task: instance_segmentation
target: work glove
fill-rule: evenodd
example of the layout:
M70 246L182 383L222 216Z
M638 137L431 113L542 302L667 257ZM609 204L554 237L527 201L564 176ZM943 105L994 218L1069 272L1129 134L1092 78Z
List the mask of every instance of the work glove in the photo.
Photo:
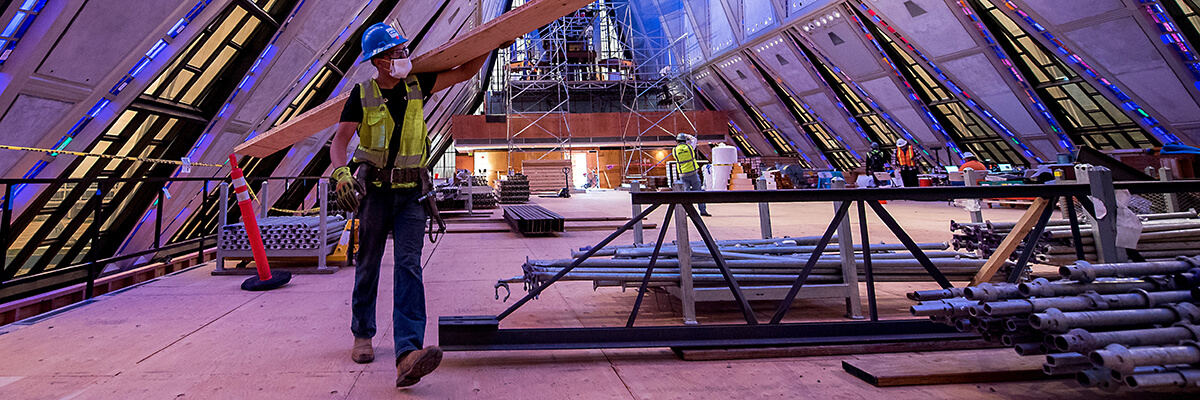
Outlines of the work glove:
M360 205L360 196L365 190L361 184L353 176L348 166L344 166L334 169L332 179L335 185L336 201L340 209L349 212L357 212Z

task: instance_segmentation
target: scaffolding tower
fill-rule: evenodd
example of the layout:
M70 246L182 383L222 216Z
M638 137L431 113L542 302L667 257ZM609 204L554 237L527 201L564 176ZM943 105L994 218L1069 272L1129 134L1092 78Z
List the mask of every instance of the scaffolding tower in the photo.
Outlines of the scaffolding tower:
M681 118L688 126L684 131L696 131L685 112L694 109L694 98L689 71L683 57L685 37L672 38L647 35L635 18L633 6L625 2L599 0L516 40L511 47L500 53L505 58L503 66L503 103L506 116L508 157L510 168L515 153L536 153L536 159L544 159L560 151L569 159L576 146L585 144L573 138L570 113L624 113L626 117L619 131L610 136L620 138L622 179L632 174L643 175L657 164L654 157L646 151L644 138L674 136L680 129L674 126ZM588 139L588 147L598 146Z

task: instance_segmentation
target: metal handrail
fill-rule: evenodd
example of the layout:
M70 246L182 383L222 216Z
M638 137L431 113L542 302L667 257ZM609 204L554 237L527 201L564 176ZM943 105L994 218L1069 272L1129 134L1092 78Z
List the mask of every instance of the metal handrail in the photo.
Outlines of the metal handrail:
M165 244L160 244L163 197L160 191L155 223L155 242L152 248L138 252L80 263L54 269L33 275L22 276L0 282L0 298L10 298L39 293L81 283L86 283L85 298L92 298L96 279L101 277L97 266L193 245L197 246L197 258L202 262L205 242L215 243L216 234ZM3 186L3 200L0 204L0 240L8 244L11 234L12 208L12 188L18 185L59 184L84 184L89 186L95 183L100 188L110 187L117 184L130 183L202 182L206 184L201 194L207 202L209 192L207 184L211 182L229 182L229 177L178 177L174 178L149 177L145 178L78 178L56 179L52 178L18 179L4 178L0 180L0 186ZM327 178L319 176L273 176L246 178L252 182L276 180L318 180ZM30 291L4 294L5 289L9 289L26 285L31 287ZM0 260L0 271L8 269L7 253ZM86 270L86 277L68 277L73 274L79 274ZM103 209L97 208L95 212L100 213Z

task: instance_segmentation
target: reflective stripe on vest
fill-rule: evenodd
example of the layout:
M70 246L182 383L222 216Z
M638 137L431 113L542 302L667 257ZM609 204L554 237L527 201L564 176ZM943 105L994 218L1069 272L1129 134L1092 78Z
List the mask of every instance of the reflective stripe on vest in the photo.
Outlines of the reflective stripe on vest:
M677 162L678 169L680 174L688 174L696 171L697 167L693 149L692 147L686 144L679 144L674 150L674 156Z
M354 153L353 162L365 163L377 168L386 168L390 142L393 138L396 124L392 117L378 84L373 78L359 85L363 110L363 120L359 128L359 144ZM403 123L399 135L400 145L393 164L394 168L417 168L424 167L428 161L429 141L423 113L423 100L422 91L415 76L411 76L404 81L406 88L406 106ZM396 188L408 188L415 187L416 183L392 184Z
M910 146L906 146L897 150L897 164L901 166L915 166L914 159L914 149Z

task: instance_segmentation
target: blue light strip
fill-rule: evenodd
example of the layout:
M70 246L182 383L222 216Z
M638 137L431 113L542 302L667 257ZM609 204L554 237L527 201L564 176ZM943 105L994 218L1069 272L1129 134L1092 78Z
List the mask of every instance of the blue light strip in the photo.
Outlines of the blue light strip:
M47 0L26 0L19 8L4 30L2 35L7 39L0 39L0 65L4 64L18 43L47 2Z
M1163 144L1180 142L1179 138L1165 129L1157 119L1149 115L1145 110L1114 84L1096 71L1077 54L1073 52L1063 43L1033 18L1022 10L1019 6L1008 0L1000 0L1026 24L1046 39L1069 61L1083 70L1085 74L1095 79L1106 89L1110 91L1126 110L1133 113L1134 120L1140 120L1143 125L1149 128L1151 133L1158 137Z
M1163 43L1176 51L1182 61L1187 67L1192 76L1194 86L1200 89L1200 59L1179 30L1171 17L1158 0L1140 0L1144 9L1162 33L1160 37Z
M876 23L881 25L899 40L903 45L931 68L937 78L948 88L989 121L997 128L1030 159L1035 160L1039 163L1045 163L1044 159L1034 154L1027 144L1022 141L1004 124L988 110L951 80L940 68L914 46L879 15L860 0L859 3L861 7ZM919 99L912 87L905 81L907 87L910 93L910 97L915 103L919 104L928 117L933 118L932 114ZM883 53L879 43L873 38L857 15L852 13L851 15L864 31L886 59L886 53ZM947 145L956 151L959 151L948 134L944 131L936 119L932 119L937 128L948 141ZM901 74L890 60L888 62L896 73ZM903 81L903 75L899 75Z
M1038 112L1058 138L1058 145L1063 149L1069 151L1075 150L1075 145L1036 93L1033 87L1017 69L1013 62L983 24L978 15L962 0L957 0L958 4L963 13L974 22L975 26L994 53L1004 65L1010 74L1025 90L1026 98Z

